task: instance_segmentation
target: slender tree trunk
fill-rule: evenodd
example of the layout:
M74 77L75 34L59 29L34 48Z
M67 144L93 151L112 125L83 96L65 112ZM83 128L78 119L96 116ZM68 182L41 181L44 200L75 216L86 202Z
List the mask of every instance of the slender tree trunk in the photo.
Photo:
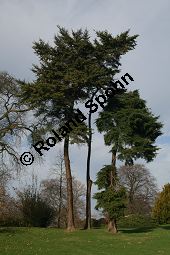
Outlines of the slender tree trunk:
M91 192L92 182L90 178L90 167L91 151L92 134L91 127L91 112L89 112L88 123L89 132L88 143L88 149L87 164L86 181L87 185L86 194L86 220L84 229L91 229Z
M67 136L64 141L64 158L66 171L67 187L67 208L68 206L67 213L67 230L70 231L74 231L75 229L74 219L73 206L73 195L72 182L72 178L70 165L69 154L69 137Z
M87 184L86 191L86 220L85 224L84 229L91 229L91 196L92 180L90 178L90 169L91 151L92 136L91 121L92 115L91 111L91 107L90 109L88 119L88 128L89 132L88 141L88 149L87 162L86 179L86 186ZM97 88L95 92L93 94L91 98L92 101L94 97L95 96L99 89Z
M63 178L63 163L61 159L60 172L60 182L59 197L59 206L58 221L58 228L62 227L60 226L61 216L62 201L62 192Z
M108 231L112 233L112 234L116 234L118 231L117 230L117 226L116 221L114 218L113 220L109 220L108 225Z

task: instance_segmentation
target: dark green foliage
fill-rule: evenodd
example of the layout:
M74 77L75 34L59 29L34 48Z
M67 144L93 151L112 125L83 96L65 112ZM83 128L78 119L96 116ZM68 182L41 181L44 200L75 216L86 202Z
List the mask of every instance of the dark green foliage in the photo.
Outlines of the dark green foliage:
M105 165L97 174L97 179L95 183L97 185L99 190L103 189L107 189L110 185L111 187L111 176L110 176L112 171L114 170L112 165ZM117 181L117 178L116 179Z
M151 217L151 216L136 214L130 214L130 215L123 217L120 218L118 222L118 227L121 228L127 228L144 227L152 227L156 226L156 225L152 218Z
M120 60L121 56L133 49L136 45L136 41L137 35L133 36L129 36L129 30L115 37L106 31L102 32L100 31L96 32L97 38L91 42L88 30L82 31L81 29L69 32L63 28L59 27L59 32L55 37L53 47L41 40L35 42L33 48L36 54L39 58L39 65L34 65L33 70L36 76L36 81L31 84L27 84L23 83L21 96L23 100L35 110L37 116L42 118L40 126L51 131L52 127L57 127L74 116L74 112L77 108L79 104L90 98L95 91L101 92L112 85L114 81L114 75L119 72ZM69 176L67 180L70 187L68 185L68 201L72 202L71 195L72 191L71 182L71 170L69 161L68 150L69 143L72 138L72 143L88 142L92 141L86 137L91 133L91 128L89 125L89 130L86 129L86 124L84 122L82 126L70 133L65 139L65 145L67 145L67 176ZM69 209L68 211L68 215L72 215L72 213L69 214Z
M105 226L106 222L107 221L103 218L98 219L92 218L91 220L91 224L92 228L103 228Z
M19 192L19 196L21 205L20 207L23 217L24 222L29 226L40 227L47 227L51 222L54 216L54 210L50 207L48 203L41 198L40 194L33 190L29 188L28 188L23 191L24 192Z
M135 91L131 92L127 92L121 95L117 95L109 100L107 105L103 111L101 112L99 117L97 120L97 125L99 132L104 132L104 139L106 145L112 146L112 151L116 151L119 160L125 161L126 164L133 164L133 161L139 158L142 158L149 162L153 160L157 153L158 147L154 144L157 137L161 135L161 131L162 125L158 120L159 117L153 115L150 110L146 106L146 102L140 98L139 93L136 89Z
M166 184L163 189L158 196L155 202L155 204L153 210L153 218L159 223L169 223L170 221L170 184Z
M113 182L112 178L114 178L113 171L113 167L111 166L106 166L98 172L97 177L96 183L98 186L99 190L104 189L104 190L95 194L93 198L97 200L96 210L97 209L103 208L103 213L108 216L106 217L110 220L114 219L118 219L120 216L124 215L124 211L126 203L126 189L118 184L118 179L113 186Z
M106 189L108 190L102 191L100 192L95 194L94 197L97 201L96 209L102 208L104 213L108 215L109 219L117 219L121 216L124 215L124 211L126 198L126 192L124 188L122 187L118 190L114 191L116 190L112 187L110 187Z
M81 102L87 99L96 88L101 89L110 85L113 80L113 76L118 72L119 62L121 56L136 46L136 35L130 37L128 31L123 33L118 36L114 37L107 32L96 32L97 38L92 42L90 41L90 37L87 30L83 31L80 29L75 32L69 33L66 29L58 27L60 32L54 37L54 46L51 46L42 40L35 42L33 48L40 61L40 65L34 65L33 70L37 77L35 82L31 84L22 84L23 91L22 98L29 104L30 104L37 109L37 115L42 114L47 117L43 120L53 120L53 125L59 118L61 123L63 119L72 118L73 110L77 103Z

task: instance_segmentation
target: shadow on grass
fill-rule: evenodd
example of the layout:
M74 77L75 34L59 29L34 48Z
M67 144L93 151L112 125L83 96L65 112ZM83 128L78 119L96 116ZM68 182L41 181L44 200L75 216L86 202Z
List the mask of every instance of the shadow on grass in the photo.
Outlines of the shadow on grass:
M158 226L161 228L165 230L170 230L170 225L164 226L166 225L162 226Z
M0 227L0 234L3 233L15 234L20 232L24 232L24 229L17 228L11 227Z
M151 232L157 227L155 226L153 227L142 227L134 228L124 229L120 229L120 232L129 234L138 233L144 233Z

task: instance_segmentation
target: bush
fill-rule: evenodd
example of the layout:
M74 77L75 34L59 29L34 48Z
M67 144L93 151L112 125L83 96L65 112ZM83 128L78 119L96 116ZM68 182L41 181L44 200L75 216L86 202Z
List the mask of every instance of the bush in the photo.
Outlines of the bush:
M19 193L20 201L21 204L20 207L23 217L23 219L27 226L42 227L47 227L52 221L54 217L54 211L52 207L48 205L48 203L42 199L38 193L34 191L34 192L28 188L22 193L21 192Z
M106 222L107 221L103 218L98 219L92 218L91 221L92 228L101 228L105 226Z
M25 225L25 224L22 218L11 217L7 217L3 219L0 219L0 226L3 227L24 227Z
M156 222L158 222L160 224L169 223L170 221L170 184L165 184L167 185L164 185L162 192L159 193L157 198L155 202L153 210L152 215Z
M136 214L130 214L132 215L128 215L124 217L121 217L119 221L118 220L118 225L120 228L124 228L141 227L152 227L156 226L155 222L152 220L151 216L142 215Z

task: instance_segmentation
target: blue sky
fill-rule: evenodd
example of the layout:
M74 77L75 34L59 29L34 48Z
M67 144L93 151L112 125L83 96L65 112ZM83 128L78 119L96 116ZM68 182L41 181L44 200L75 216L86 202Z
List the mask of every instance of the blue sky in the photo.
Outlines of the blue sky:
M170 94L169 78L170 40L170 32L169 28L170 20L170 0L142 0L83 0L85 1L71 0L0 0L0 33L1 37L0 48L0 71L6 70L17 78L25 79L30 82L34 77L31 68L33 63L37 63L37 59L32 50L32 42L41 38L45 41L52 43L54 35L57 31L57 25L63 26L69 29L87 28L94 37L94 30L104 30L106 29L114 35L116 35L130 28L130 35L139 34L136 49L132 51L122 58L121 75L128 71L132 76L135 81L129 85L131 89L139 89L141 97L145 99L149 108L151 108L153 113L160 116L160 120L164 123L163 134L157 141L157 145L161 148L157 157L152 163L146 165L157 179L159 187L170 181L170 116L169 112L170 106L169 98ZM92 164L91 168L92 172L92 178L95 179L96 172L105 164L109 164L112 156L108 153L109 148L105 147L103 141L103 136L95 132L93 139ZM77 176L82 182L85 182L85 176L86 160L84 156L87 152L86 146L70 146L70 152L73 174ZM55 161L56 150L62 146L58 145L48 153L42 166L36 165L27 168L23 178L27 178L34 168L41 179L49 175L48 169Z

